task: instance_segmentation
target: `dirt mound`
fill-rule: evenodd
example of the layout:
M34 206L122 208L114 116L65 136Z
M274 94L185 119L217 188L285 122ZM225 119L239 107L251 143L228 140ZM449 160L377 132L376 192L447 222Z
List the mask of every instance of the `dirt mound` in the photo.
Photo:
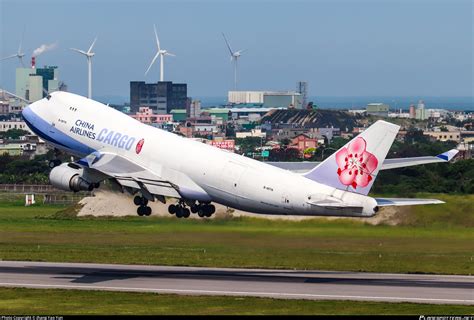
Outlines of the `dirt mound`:
M137 216L136 207L133 202L133 196L127 193L121 193L105 190L95 191L95 196L83 198L78 204L83 207L78 211L78 216L113 216L117 217L126 216ZM269 219L288 220L299 221L308 219L312 219L315 217L285 216L255 214L243 211L232 209L222 205L216 204L216 213L210 218L224 218L245 216ZM333 220L344 219L361 221L376 225L379 224L385 224L394 225L398 224L397 215L397 210L394 208L383 208L377 216L365 219L337 217L328 217L323 219ZM176 201L171 199L165 204L158 201L152 202L148 204L152 209L152 216L171 216L168 212L168 205ZM199 218L197 214L191 214L190 218Z

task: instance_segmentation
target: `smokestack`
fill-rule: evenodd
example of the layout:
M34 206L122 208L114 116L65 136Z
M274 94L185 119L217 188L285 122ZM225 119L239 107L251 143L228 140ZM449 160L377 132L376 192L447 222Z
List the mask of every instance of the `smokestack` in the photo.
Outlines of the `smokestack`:
M35 56L32 56L31 61L31 66L33 70L35 67Z

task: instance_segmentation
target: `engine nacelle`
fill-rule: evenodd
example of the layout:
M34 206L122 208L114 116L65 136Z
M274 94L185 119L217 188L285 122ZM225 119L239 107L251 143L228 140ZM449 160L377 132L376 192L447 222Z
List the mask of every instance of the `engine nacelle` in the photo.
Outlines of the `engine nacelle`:
M80 168L75 168L71 167L66 163L64 163L59 166L54 167L51 171L49 175L49 179L52 185L57 188L62 190L78 192L79 191L93 191L94 185L88 182L82 178L83 170Z

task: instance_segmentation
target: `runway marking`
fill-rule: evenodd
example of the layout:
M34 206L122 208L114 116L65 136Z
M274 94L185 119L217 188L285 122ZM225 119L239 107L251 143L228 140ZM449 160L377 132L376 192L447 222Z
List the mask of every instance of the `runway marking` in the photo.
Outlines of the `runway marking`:
M452 302L473 304L474 300L450 299L424 298L393 297L387 296L380 297L372 296L360 296L338 295L326 295L289 293L263 292L224 291L204 290L194 289L162 289L148 288L126 287L95 286L73 285L33 284L21 283L0 283L0 286L29 287L36 288L40 287L74 289L81 288L93 290L126 291L155 292L169 293L208 294L234 295L251 296L269 296L321 298L340 298L365 300L372 299L384 299L404 301L421 301L444 302Z

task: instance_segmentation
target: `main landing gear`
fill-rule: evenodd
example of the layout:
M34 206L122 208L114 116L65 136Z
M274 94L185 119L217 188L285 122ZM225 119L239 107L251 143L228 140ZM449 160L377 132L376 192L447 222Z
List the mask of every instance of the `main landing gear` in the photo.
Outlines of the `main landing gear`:
M149 200L142 196L135 196L134 199L134 204L138 206L137 210L137 214L140 216L147 216L151 215L152 211L150 207L148 205L147 207L148 201Z
M194 203L196 202L187 203L181 200L176 204L172 204L168 207L168 211L171 215L175 215L179 218L188 218L191 212L195 214L196 212L200 218L205 217L211 217L214 212L215 214L215 206L211 204L205 203ZM190 209L186 208L186 204L190 205Z

